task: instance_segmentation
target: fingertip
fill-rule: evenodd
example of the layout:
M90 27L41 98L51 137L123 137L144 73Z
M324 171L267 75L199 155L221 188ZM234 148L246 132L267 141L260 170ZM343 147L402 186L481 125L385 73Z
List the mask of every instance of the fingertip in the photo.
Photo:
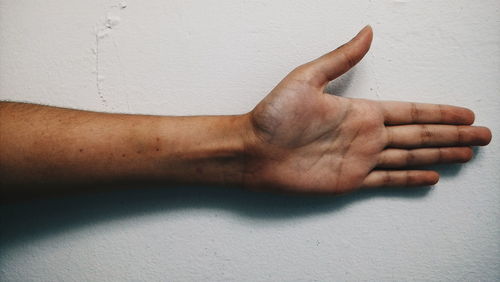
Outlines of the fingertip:
M490 129L486 127L482 126L474 126L471 128L475 129L469 133L472 139L469 145L478 146L485 146L489 144L491 142L492 138L492 133Z
M451 111L447 114L450 114L452 118L454 124L467 125L471 125L474 123L475 119L475 114L471 109L463 107L456 107L455 111Z
M427 180L429 185L433 185L437 184L440 178L440 176L438 172L434 171L429 171L427 178Z
M492 138L492 133L490 129L486 127L483 127L485 131L485 136L483 138L483 146L486 145L487 145L491 142Z
M465 112L466 112L465 123L468 125L472 125L474 123L475 119L475 113L471 110L467 108L464 108Z
M366 25L359 31L357 36L356 37L359 35L361 35L365 33L373 34L373 30L371 26L371 25L368 24Z
M366 53L369 49L370 48L373 37L373 30L371 26L367 25L361 29L349 42L343 45L336 49L340 49L341 47L358 46L358 48L360 48L366 50L362 53Z
M444 123L454 124L459 125L472 125L475 120L475 113L471 109L463 107L452 106L446 105L440 105L441 115Z
M473 151L471 147L464 147L463 151L462 149L462 154L460 155L459 162L464 163L470 161L473 157Z
M373 30L371 26L369 25L364 26L359 32L353 39L354 40L366 40L368 41L368 45L370 45L373 38Z
M368 30L366 31L371 35L369 36L373 37L373 29L371 25L369 24L367 25L362 29Z

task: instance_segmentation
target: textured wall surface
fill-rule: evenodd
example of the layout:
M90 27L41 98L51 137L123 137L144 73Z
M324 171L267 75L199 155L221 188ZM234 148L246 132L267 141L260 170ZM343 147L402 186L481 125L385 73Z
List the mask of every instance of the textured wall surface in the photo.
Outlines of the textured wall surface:
M465 165L438 168L443 175L440 182L432 189L385 189L361 192L337 198L289 197L203 187L117 192L48 200L0 207L0 281L219 281L320 281L335 280L398 281L402 280L479 281L500 281L500 142L500 1L490 1L304 1L225 0L217 1L154 0L150 1L0 0L0 98L101 111L171 115L214 114L235 114L249 111L291 69L340 45L369 22L374 28L375 36L371 51L362 63L330 87L333 92L349 97L446 103L470 107L476 112L477 123L491 127L494 136L491 145L476 151L475 159Z

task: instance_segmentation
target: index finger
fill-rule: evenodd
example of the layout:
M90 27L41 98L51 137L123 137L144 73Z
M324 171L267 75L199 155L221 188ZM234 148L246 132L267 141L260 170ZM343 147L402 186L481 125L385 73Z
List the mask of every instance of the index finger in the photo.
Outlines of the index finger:
M437 104L416 103L412 102L384 101L379 102L383 112L385 124L391 125L412 124L443 124L466 125L471 125L474 121L474 113L470 110L466 108L454 106Z

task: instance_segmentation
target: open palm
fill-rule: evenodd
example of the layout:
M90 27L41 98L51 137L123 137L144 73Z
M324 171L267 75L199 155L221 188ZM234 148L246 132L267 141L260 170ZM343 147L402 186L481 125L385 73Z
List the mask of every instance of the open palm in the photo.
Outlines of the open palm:
M453 106L398 102L382 102L359 99L348 99L323 93L328 82L343 74L359 62L369 49L372 38L371 27L366 27L350 42L327 54L294 70L277 85L271 92L249 115L253 132L248 148L250 153L246 166L244 182L249 188L272 187L286 191L307 192L344 193L363 187L432 185L438 181L439 176L436 171L408 169L415 166L469 161L472 156L471 146L488 144L492 136L488 128L471 126L474 120L474 113L467 109Z

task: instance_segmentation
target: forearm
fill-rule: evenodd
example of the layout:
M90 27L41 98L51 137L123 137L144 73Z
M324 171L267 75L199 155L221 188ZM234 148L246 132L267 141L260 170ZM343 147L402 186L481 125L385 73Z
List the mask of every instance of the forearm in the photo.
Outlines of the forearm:
M26 185L41 183L110 183L118 181L161 181L169 183L237 184L241 183L245 154L245 135L248 130L247 116L209 116L187 117L167 117L100 113L66 109L19 103L0 103L0 175L3 193L8 189L15 189L17 184Z

